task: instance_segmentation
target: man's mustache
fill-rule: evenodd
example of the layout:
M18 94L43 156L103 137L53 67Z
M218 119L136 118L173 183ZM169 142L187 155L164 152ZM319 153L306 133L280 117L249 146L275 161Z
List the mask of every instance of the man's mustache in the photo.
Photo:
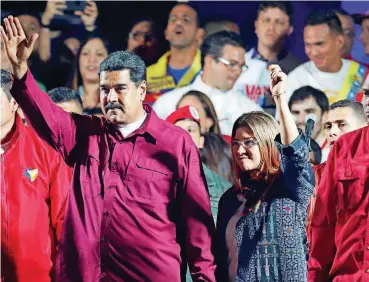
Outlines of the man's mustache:
M122 111L123 111L123 106L121 104L117 103L108 103L105 107L105 111L108 112L110 110L114 109L118 109Z

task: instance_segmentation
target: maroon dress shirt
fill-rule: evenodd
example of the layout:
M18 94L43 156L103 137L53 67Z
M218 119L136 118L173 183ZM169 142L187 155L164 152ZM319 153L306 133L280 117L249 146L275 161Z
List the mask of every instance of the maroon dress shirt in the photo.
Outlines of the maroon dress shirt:
M115 125L102 118L69 114L54 104L47 95L41 91L29 71L21 80L15 79L11 93L23 110L31 126L60 153L68 164L74 167L72 187L65 215L62 236L56 262L56 281L146 281L175 282L180 281L181 248L186 256L192 277L194 281L215 281L214 274L215 269L212 248L212 241L215 229L211 212L209 197L198 150L187 132L160 119L148 105L144 107L148 114L144 124L124 139Z

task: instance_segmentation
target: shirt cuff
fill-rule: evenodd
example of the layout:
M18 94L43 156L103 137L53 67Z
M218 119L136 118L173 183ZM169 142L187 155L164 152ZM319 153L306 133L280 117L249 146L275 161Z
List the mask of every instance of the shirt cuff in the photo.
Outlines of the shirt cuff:
M303 134L301 129L297 129L299 130L299 135L292 143L285 145L281 143L281 138L280 134L277 135L275 139L275 143L280 153L284 155L290 155L300 150L305 146L308 151L308 148L306 142L306 138Z

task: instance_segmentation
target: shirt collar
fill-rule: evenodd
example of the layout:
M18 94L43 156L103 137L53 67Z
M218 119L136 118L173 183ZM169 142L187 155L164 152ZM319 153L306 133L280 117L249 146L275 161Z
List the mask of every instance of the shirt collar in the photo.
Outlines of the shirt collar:
M214 88L213 88L205 83L202 78L203 72L202 70L196 77L194 81L190 86L190 89L193 90L197 90L204 93L210 97L216 95L222 95L232 93L233 89L233 88L229 90L224 92L218 89Z
M257 48L253 48L252 54L251 58L256 59L262 60L263 61L268 62L262 55L258 53ZM288 54L288 52L286 48L283 48L279 54L278 53L277 60L279 61L283 60Z
M3 148L5 152L14 146L14 145L18 139L19 136L25 126L21 118L17 113L16 115L14 124L11 130L3 139L1 143L1 147Z
M147 133L156 140L160 139L161 132L162 132L160 124L162 120L160 119L152 108L152 107L146 104L143 105L143 106L148 115L142 127L136 130L136 134L142 134Z
M152 108L152 107L146 104L143 105L145 111L147 112L147 116L144 122L141 127L137 129L127 136L126 138L129 138L135 135L143 135L147 134L153 138L154 140L158 140L159 139L161 135L162 129L160 125L163 120L160 119ZM110 122L106 120L107 123L108 133L114 137L117 141L121 142L125 139L120 132L118 127Z

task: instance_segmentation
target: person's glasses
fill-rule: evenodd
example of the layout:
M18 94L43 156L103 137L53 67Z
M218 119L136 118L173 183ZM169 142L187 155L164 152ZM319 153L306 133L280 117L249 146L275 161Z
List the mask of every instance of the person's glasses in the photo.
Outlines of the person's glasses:
M227 66L230 70L235 70L240 69L242 73L248 69L248 66L246 64L242 64L242 65L236 62L232 62L226 59L221 57L217 57L217 61L218 61L222 63Z
M153 34L151 32L147 32L138 31L134 32L131 32L129 33L129 37L134 39L137 40L142 39L142 38L146 41L151 41L153 38Z
M240 148L238 147L242 146L246 149L249 149L258 144L257 140L254 138L250 138L252 139L237 140L232 140L229 145L230 145L231 148Z

